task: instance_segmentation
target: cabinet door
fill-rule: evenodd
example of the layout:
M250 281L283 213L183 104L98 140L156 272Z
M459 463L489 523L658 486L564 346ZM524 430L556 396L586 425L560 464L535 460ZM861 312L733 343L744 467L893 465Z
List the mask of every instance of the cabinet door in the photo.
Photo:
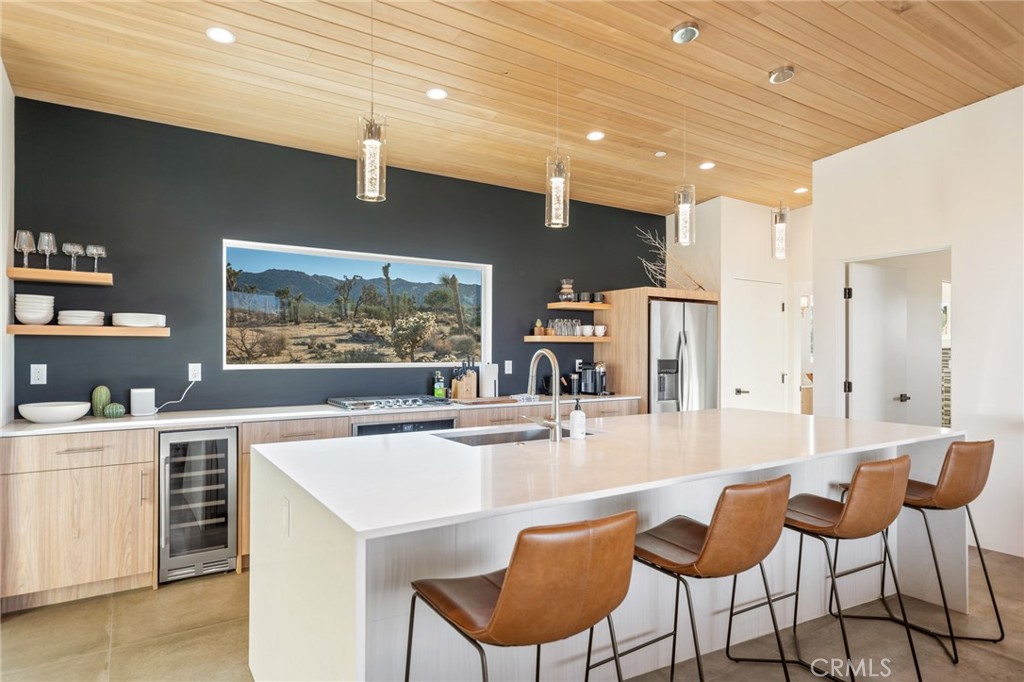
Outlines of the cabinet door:
M147 463L8 475L0 477L5 502L2 525L3 569L0 590L5 597L135 575L153 571L155 487L153 463Z
M253 444L286 442L343 437L349 436L349 417L337 417L335 418L319 418L243 423L241 429L240 452L249 453Z

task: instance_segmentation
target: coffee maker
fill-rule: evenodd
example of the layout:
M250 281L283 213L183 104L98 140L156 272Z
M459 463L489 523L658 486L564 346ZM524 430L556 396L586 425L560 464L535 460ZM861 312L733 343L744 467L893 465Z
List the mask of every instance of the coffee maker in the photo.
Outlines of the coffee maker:
M602 362L594 363L582 363L581 370L581 379L580 392L583 394L598 395L607 395L607 381L605 364Z

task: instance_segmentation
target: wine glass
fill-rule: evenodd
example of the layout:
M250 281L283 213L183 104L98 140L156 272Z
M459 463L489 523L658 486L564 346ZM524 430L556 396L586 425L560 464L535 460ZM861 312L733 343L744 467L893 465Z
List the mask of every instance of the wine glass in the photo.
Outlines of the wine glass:
M94 258L94 272L98 272L98 258L105 258L107 254L105 246L99 245L90 245L92 244L86 246L85 255Z
M36 252L36 244L32 233L27 230L19 230L16 232L15 245L15 250L23 253L23 267L28 268L28 254Z
M57 246L54 234L49 232L41 232L39 236L38 245L37 247L38 253L45 255L45 268L49 270L49 258L51 254L57 254Z
M75 243L63 243L63 254L71 256L71 270L75 272L77 268L76 263L77 256L83 255L85 251L81 244Z

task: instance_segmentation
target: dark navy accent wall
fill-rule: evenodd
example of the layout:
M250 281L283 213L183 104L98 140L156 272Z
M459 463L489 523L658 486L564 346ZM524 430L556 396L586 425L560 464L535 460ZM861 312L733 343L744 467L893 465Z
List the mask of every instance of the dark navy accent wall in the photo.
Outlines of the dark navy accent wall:
M577 292L648 285L637 256L645 253L634 226L663 231L664 217L575 202L571 206L571 228L553 231L543 226L543 195L389 168L387 202L369 205L355 199L354 161L330 156L18 98L15 110L15 228L55 232L58 241L105 244L110 255L100 266L114 275L113 288L16 283L16 292L55 294L57 309L93 309L108 312L159 312L167 315L171 338L159 339L18 336L15 345L15 401L87 400L93 386L104 382L126 406L131 387L156 387L158 404L178 397L186 386L187 362L203 363L203 379L176 410L320 403L331 396L426 392L434 368L222 370L222 238L493 264L493 362L513 361L513 375L498 374L502 394L525 391L528 361L539 345L521 341L535 319L571 315L546 310L564 276L575 278ZM591 345L551 344L566 372L575 358L592 359ZM29 385L29 364L48 364L48 385ZM67 257L51 257L52 266L67 269ZM341 121L338 136L349 136L352 127ZM81 258L80 267L91 267L92 260ZM543 173L543 159L538 157L537 174Z

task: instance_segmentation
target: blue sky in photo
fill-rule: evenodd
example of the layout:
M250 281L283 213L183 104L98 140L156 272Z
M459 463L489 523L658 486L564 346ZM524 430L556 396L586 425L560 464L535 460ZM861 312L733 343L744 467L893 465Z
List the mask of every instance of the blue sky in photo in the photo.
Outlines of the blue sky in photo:
M226 252L226 260L235 269L253 273L259 273L270 269L295 270L311 275L327 275L340 279L344 276L358 275L366 279L383 277L382 266L384 262L391 262L390 276L394 279L402 279L413 282L425 282L436 283L441 273L456 274L460 283L481 284L481 272L473 269L445 267L425 264L415 264L373 259L368 260L297 253L271 251L228 246Z

